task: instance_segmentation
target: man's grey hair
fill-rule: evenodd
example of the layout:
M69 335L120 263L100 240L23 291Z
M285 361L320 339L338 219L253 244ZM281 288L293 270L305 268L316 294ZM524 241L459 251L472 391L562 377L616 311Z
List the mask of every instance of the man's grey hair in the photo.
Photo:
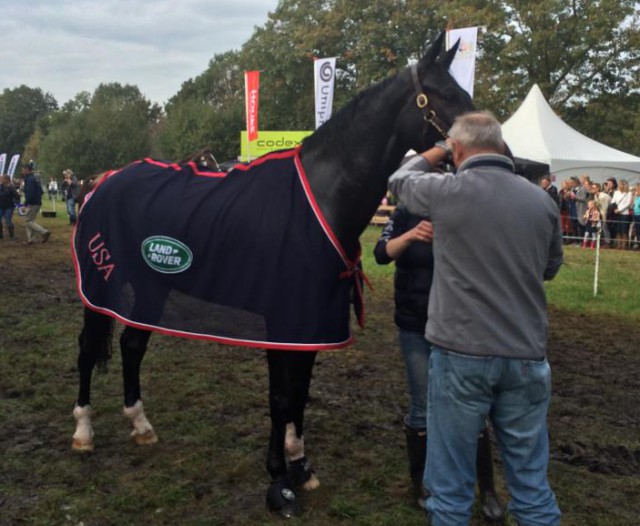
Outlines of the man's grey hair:
M455 119L454 123L449 132L449 136L454 140L460 143L463 147L470 148L489 149L501 152L504 150L504 142L502 136L501 126L499 122L491 112L485 111L474 111L459 116Z

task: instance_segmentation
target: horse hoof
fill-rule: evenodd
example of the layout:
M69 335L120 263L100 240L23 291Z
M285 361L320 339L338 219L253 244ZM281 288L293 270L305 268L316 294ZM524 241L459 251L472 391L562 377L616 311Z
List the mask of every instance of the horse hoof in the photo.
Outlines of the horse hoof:
M300 515L300 508L297 497L288 480L284 479L280 479L272 482L269 487L267 492L266 499L267 505L270 510L278 514L283 518L291 518Z
M301 487L306 490L313 490L319 487L320 483L315 473L315 471L305 456L300 459L290 462L288 468L288 474L291 479L293 484L297 487Z
M72 445L72 450L80 452L90 452L94 450L94 445L92 441L81 440L79 439L73 438Z
M158 442L158 438L153 430L149 430L144 433L140 434L135 431L132 432L131 435L134 441L138 445L150 445L154 444Z

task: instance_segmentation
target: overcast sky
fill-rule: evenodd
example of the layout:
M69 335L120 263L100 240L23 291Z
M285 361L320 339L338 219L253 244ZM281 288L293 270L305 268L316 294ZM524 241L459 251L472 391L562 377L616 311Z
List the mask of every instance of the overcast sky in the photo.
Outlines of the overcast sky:
M60 106L82 91L93 93L100 83L118 82L137 86L145 97L161 104L177 93L183 81L203 73L214 54L239 49L253 33L255 27L266 24L268 13L275 10L279 0L0 0L0 92L6 88L13 89L23 84L53 94Z

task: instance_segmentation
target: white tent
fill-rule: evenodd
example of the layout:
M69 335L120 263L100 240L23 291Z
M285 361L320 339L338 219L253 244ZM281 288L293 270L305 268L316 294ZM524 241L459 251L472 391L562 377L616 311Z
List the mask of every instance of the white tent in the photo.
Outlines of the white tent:
M503 136L515 156L548 164L552 173L561 181L571 176L588 175L596 182L602 182L608 177L612 176L634 182L640 179L640 158L615 149L584 136L563 122L554 112L545 99L538 85L534 85L520 107L502 126Z

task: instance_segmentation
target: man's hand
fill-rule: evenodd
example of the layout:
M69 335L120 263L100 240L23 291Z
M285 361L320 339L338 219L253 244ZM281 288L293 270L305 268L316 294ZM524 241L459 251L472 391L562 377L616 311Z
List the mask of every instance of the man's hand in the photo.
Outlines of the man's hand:
M443 142L422 153L421 154L423 158L427 160L432 167L434 167L450 158L451 151L448 143Z

